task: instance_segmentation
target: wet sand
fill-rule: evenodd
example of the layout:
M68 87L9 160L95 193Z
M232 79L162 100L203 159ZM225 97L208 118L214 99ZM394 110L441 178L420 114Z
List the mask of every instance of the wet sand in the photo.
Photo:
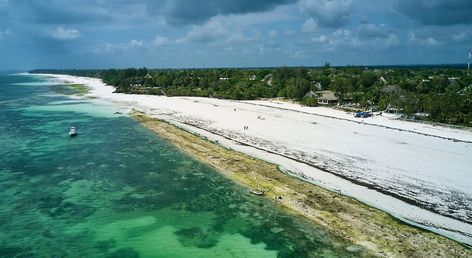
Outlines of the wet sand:
M324 227L330 232L355 244L368 249L375 255L393 257L425 257L442 256L452 257L456 256L465 257L472 256L472 250L454 241L439 235L404 223L386 213L348 197L324 189L283 173L276 165L253 158L245 154L225 148L218 144L165 122L151 118L142 113L135 111L132 116L145 126L188 154L213 167L236 182L248 188L248 195L250 189L257 188L252 172L256 175L260 185L267 192L265 197L254 196L254 198L268 198L283 208L303 215L316 224Z

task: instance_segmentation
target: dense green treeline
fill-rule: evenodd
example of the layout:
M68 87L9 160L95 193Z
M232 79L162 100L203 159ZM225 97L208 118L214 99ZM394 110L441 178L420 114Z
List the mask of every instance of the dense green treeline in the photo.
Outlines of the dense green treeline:
M33 73L44 73L65 74L101 78L104 82L117 88L117 92L137 94L149 94L173 96L196 96L243 100L281 97L295 100L307 105L317 105L316 97L304 97L308 91L332 90L339 100L340 104L347 104L363 109L369 109L375 107L379 110L383 110L388 107L394 107L401 110L409 118L419 113L428 114L424 119L444 123L472 126L472 76L467 75L467 70L458 68L437 68L425 67L389 68L369 69L361 67L345 67L335 68L327 66L319 68L285 68L247 69L222 68L218 69L155 69L139 68L96 70L34 70Z

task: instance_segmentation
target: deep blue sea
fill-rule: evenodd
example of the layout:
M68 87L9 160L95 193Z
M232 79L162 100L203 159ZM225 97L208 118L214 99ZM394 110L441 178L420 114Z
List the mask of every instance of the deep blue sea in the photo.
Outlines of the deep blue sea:
M301 218L280 209L265 199L247 195L247 190L236 185L209 167L193 159L158 137L128 116L115 113L118 108L89 99L74 97L74 90L41 77L0 73L0 257L265 257L342 257L363 255L346 251L349 244L335 238ZM69 126L77 126L79 134L75 139L68 136Z

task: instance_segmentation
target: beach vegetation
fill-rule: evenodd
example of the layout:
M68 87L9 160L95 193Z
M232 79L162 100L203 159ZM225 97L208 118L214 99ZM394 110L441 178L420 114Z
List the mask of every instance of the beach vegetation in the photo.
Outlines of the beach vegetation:
M34 70L33 73L51 73L93 77L102 79L105 83L116 87L116 92L134 94L149 94L154 95L211 97L224 99L251 100L266 98L284 98L293 100L309 107L317 104L314 98L304 98L309 91L331 90L337 98L339 106L347 104L365 110L375 109L381 111L389 107L397 108L405 117L455 125L472 126L472 78L464 67L456 66L436 67L432 66L386 67L359 67L355 66L333 67L328 62L325 66L316 68L296 67L256 68L169 69L158 69L136 68L96 70ZM422 116L416 114L428 114Z

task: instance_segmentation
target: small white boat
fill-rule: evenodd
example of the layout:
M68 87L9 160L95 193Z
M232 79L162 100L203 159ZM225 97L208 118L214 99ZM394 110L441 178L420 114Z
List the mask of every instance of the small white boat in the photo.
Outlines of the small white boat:
M258 196L263 196L265 195L265 191L261 188L258 181L257 180L255 173L254 172L252 173L257 186L257 188L255 189L250 190L250 194L251 193Z
M256 190L250 190L250 193L258 196L264 196L265 194L263 191L255 189Z
M69 131L70 138L71 137L77 136L78 132L77 134L77 131L75 127L71 127Z

